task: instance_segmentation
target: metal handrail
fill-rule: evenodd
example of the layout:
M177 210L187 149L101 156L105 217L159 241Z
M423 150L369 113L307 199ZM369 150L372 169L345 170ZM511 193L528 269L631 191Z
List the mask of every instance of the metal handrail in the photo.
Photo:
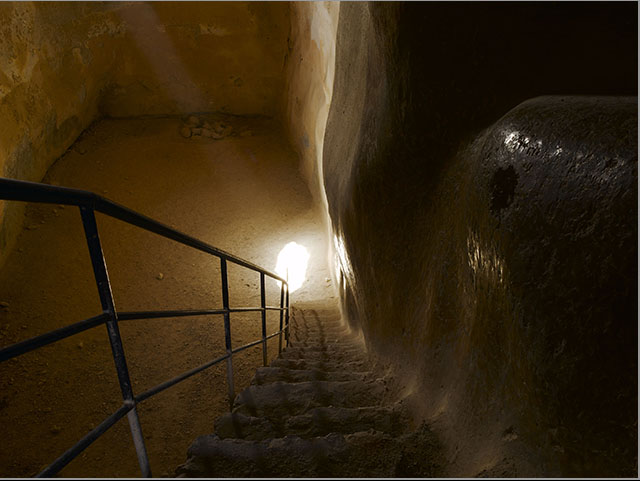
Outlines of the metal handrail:
M0 363L15 357L103 324L107 327L123 400L122 406L39 473L36 477L49 477L57 473L112 426L126 415L128 419L141 471L144 477L151 477L151 471L136 407L139 403L200 372L223 361L227 362L227 383L230 409L235 397L232 357L237 353L262 343L263 365L267 365L267 340L279 335L279 352L282 352L283 334L288 345L289 314L289 292L287 280L272 272L217 248L89 191L5 178L0 178L0 200L74 205L79 207L103 312L98 315L0 349ZM209 254L220 258L223 307L219 309L117 312L99 236L94 212L99 212ZM138 395L134 395L127 366L118 325L120 321L159 318L170 318L202 315L222 315L224 320L226 354L181 374ZM261 306L234 308L229 307L229 290L227 268L228 261L260 273ZM262 338L233 349L231 341L230 316L231 312L261 312ZM266 305L265 276L281 281L279 307ZM268 310L280 312L278 332L266 334L266 314Z

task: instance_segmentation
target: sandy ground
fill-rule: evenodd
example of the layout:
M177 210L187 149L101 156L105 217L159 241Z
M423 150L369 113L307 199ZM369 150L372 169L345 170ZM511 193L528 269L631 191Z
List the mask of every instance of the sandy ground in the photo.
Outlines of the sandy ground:
M304 182L297 172L296 157L275 125L267 119L227 118L236 134L221 140L181 137L179 119L104 120L92 126L50 170L43 182L91 190L251 262L273 269L280 249L291 240L308 247L311 255L306 284L292 295L292 303L334 297L325 260L326 245L325 232ZM0 477L32 476L119 407L121 398L105 327L101 326L0 365ZM77 207L31 204L18 245L0 272L0 342L4 346L100 313L99 302ZM98 213L98 223L118 311L153 309L220 307L219 260ZM220 364L140 404L139 411L154 476L172 475L174 468L185 460L187 448L196 436L212 432L213 422L228 406L224 364ZM222 316L121 322L120 327L135 394L224 353ZM132 477L140 474L125 417L59 474L66 477ZM232 306L259 305L259 274L233 265L229 268ZM260 334L260 314L232 315L232 334L234 347L257 339ZM261 347L255 347L234 357L236 392L246 386L261 361ZM277 305L280 289L268 279L267 304ZM277 330L278 316L274 312L268 319L268 333ZM269 343L269 360L277 355L277 338Z

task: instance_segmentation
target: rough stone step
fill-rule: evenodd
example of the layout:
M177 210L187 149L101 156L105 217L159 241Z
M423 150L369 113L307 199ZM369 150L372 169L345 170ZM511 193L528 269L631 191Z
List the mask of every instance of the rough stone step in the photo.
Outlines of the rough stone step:
M301 347L313 349L315 348L320 349L324 348L326 346L332 347L336 347L358 348L363 349L364 345L359 339L353 338L352 339L338 340L334 340L330 341L320 342L312 340L306 340L290 339L289 347Z
M289 347L281 352L281 357L287 359L307 359L311 360L320 359L344 359L348 358L353 359L368 359L368 352L361 348L352 348L338 349L334 348L328 349L309 349L303 348Z
M295 344L290 344L286 349L290 351L309 352L360 352L366 352L363 345L352 343L354 344L335 342L329 343L308 343L307 345Z
M348 362L337 362L329 360L313 360L277 358L272 361L270 365L272 367L281 367L289 369L304 370L315 369L328 372L343 371L364 372L370 370L366 362L361 360Z
M305 313L300 314L296 312L294 315L290 316L290 320L294 322L305 323L343 323L342 317L340 313L315 314L311 314Z
M334 332L330 331L318 332L312 331L299 330L295 331L291 331L291 333L296 340L305 340L308 342L332 342L351 341L355 339L351 332L343 331L345 332Z
M336 323L343 324L344 321L339 313L337 314L317 315L311 314L299 314L297 313L289 318L291 322L311 324Z
M345 329L340 328L340 329L329 328L321 330L315 328L311 329L302 327L291 326L290 332L298 335L299 336L307 336L305 337L313 336L317 337L326 336L334 337L339 339L345 337L349 337L350 332Z
M260 477L436 477L441 471L435 438L429 433L420 437L413 435L396 438L374 430L345 435L335 433L322 437L305 439L295 436L258 441L234 439L222 439L214 435L199 436L189 448L187 462L176 470L176 477L232 477L237 478Z
M234 438L252 440L260 440L295 435L306 439L326 435L334 432L345 434L371 430L379 431L396 436L401 435L406 429L408 418L405 411L397 406L391 407L340 408L332 407L321 407L315 408L306 413L290 417L283 423L272 422L268 419L244 415L240 413L227 413L215 420L215 434L222 439Z
M364 360L368 359L367 353L362 350L354 350L350 351L346 350L324 351L311 351L292 349L286 349L279 355L284 359L295 359L318 360L330 360L336 362L349 361Z
M335 337L351 337L353 332L347 327L325 327L321 328L315 327L291 326L291 332L303 335L328 336L327 335Z
M332 322L324 323L326 322L316 323L298 323L292 322L291 325L293 328L300 329L326 330L329 329L338 330L349 329L349 327L341 321Z
M313 305L306 303L296 303L291 307L291 311L294 312L309 315L315 314L320 315L335 315L340 316L340 309L337 305L329 307L325 305Z
M311 335L304 333L294 333L292 332L290 336L290 344L303 342L309 344L324 344L347 343L356 341L356 338L348 335L341 336L329 335Z
M354 333L350 331L333 332L331 331L320 332L316 331L296 330L291 330L291 336L294 340L323 343L330 342L339 342L354 341L357 339Z
M373 406L352 408L338 407L321 407L315 408L305 413L287 418L283 427L283 433L296 435L305 438L324 436L333 432L344 434L349 434L362 431L374 430L397 436L405 432L409 421L406 411L397 405L383 407Z
M251 440L258 440L271 439L279 437L283 437L283 430L277 428L272 422L265 418L245 415L240 413L230 413L228 412L217 418L214 422L214 434L223 439L233 438Z
M291 319L312 321L319 320L340 320L342 316L339 310L335 309L315 309L303 310L293 307L291 310Z
M259 385L277 382L285 382L294 383L314 381L354 381L352 380L365 381L371 377L373 373L367 372L337 371L329 372L316 369L300 370L269 366L270 367L262 367L258 368L251 384Z
M302 328L323 329L328 328L333 329L337 329L348 328L348 324L341 320L310 320L290 319L290 325L295 328Z
M331 321L309 322L291 321L290 324L292 328L299 329L309 329L322 330L331 329L338 330L348 328L348 326L341 321Z
M317 407L325 406L350 407L379 406L387 389L383 381L374 380L365 382L359 381L344 381L340 382L322 381L295 383L287 383L279 382L262 385L254 385L250 386L240 393L235 399L233 412L256 417L265 417L272 421L300 414Z
M324 318L307 318L303 319L296 317L290 317L289 320L293 325L298 326L318 326L316 327L325 326L344 326L344 322L341 318L335 319L326 317Z
M299 350L320 352L355 351L367 352L363 345L355 343L334 343L330 344L318 343L310 343L302 344L298 342L290 342L288 347L285 349L294 350Z

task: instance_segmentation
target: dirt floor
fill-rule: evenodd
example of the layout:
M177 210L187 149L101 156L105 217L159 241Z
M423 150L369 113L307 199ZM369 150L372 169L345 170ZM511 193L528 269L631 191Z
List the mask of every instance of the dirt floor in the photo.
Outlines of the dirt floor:
M297 168L297 158L272 120L223 117L234 128L231 135L219 140L204 137L186 138L180 134L181 119L147 119L103 120L93 125L49 171L43 182L90 190L252 262L273 269L280 249L291 240L305 246L311 254L305 285L290 296L293 303L334 297L327 266L325 230ZM105 327L100 326L0 365L0 477L33 476L120 406L120 393ZM0 273L0 346L5 346L94 315L101 311L77 207L29 204L23 233ZM222 306L218 259L97 213L98 222L117 309L123 311L152 309L211 308ZM214 419L228 408L225 364L220 364L141 403L138 410L154 476L172 476L174 468L186 460L186 450L196 436L212 432ZM222 316L121 322L120 327L135 394L140 392L224 353ZM136 477L140 473L125 417L59 474L66 477ZM232 306L259 306L259 274L231 265L229 269ZM234 356L236 393L247 385L263 357L259 346ZM259 338L261 330L259 313L231 316L234 347ZM267 305L279 303L279 287L267 279ZM270 313L267 332L277 331L278 315ZM269 360L277 355L277 337L269 342Z

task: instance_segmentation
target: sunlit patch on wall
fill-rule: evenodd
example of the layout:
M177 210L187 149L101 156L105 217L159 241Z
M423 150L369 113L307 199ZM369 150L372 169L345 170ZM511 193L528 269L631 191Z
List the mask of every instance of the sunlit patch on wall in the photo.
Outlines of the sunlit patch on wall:
M483 277L495 283L502 283L504 278L504 263L502 259L498 254L495 249L485 248L481 242L479 236L470 230L467 240L467 251L468 263L475 275Z
M294 242L290 242L281 250L278 256L275 270L277 274L283 278L288 280L289 286L289 292L293 292L300 288L306 279L306 274L307 266L310 255L305 247Z
M334 235L333 239L335 254L334 263L335 263L334 267L336 274L341 273L346 276L351 272L349 260L347 256L346 249L342 237L338 237L337 235Z

